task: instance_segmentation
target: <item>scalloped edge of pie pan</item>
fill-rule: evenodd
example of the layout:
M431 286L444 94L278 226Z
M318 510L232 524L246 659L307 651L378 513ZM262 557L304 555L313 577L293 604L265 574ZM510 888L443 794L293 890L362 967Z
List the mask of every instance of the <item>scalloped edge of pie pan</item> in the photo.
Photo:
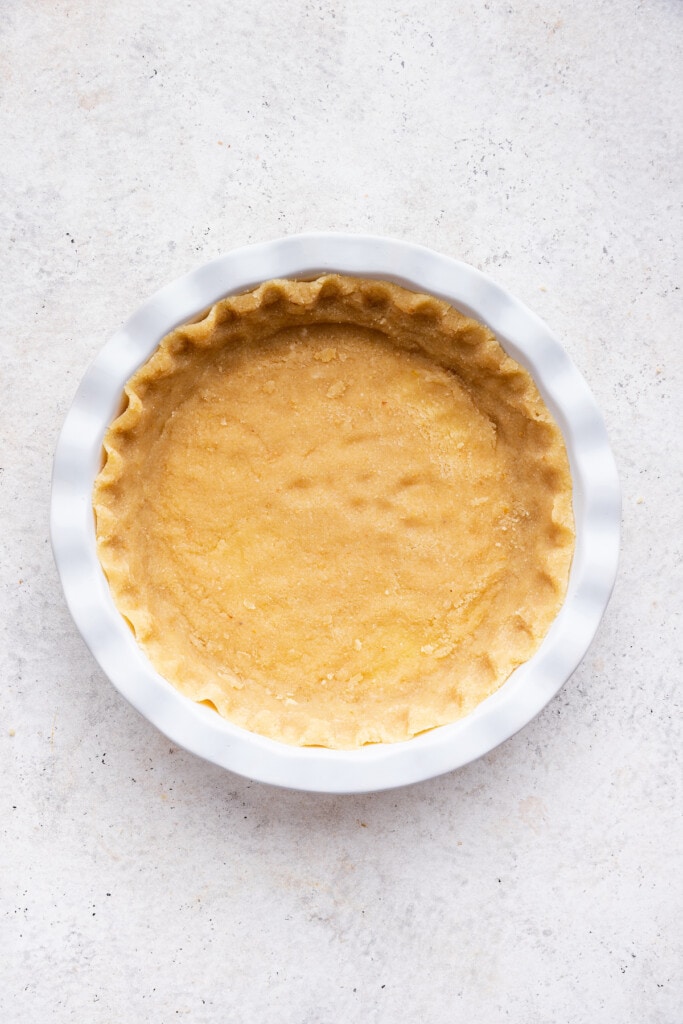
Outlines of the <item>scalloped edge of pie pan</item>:
M172 742L216 764L254 780L293 789L332 793L353 793L387 789L428 779L462 766L486 754L531 721L556 694L584 657L601 620L615 581L619 552L621 503L617 472L603 419L584 380L548 327L518 300L473 267L412 243L372 236L316 233L289 237L235 249L161 289L146 301L105 345L84 376L64 422L54 458L50 525L53 551L69 611L94 657L119 692ZM245 291L272 278L312 278L326 271L386 280L444 299L464 313L487 324L507 352L530 372L565 439L572 476L576 543L566 598L535 656L515 670L503 686L466 717L403 742L345 750L289 746L237 727L210 709L186 698L153 669L114 603L97 555L92 499L93 483L100 469L104 432L118 413L124 384L173 328L192 319L228 294Z

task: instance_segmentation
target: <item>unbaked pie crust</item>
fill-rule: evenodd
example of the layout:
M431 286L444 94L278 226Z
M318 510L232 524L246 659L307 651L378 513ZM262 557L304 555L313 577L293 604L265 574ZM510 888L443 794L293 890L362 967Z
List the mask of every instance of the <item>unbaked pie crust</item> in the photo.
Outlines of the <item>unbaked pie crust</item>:
M574 543L571 479L563 438L528 373L505 353L489 330L444 302L382 281L327 275L312 281L277 280L217 303L203 319L170 333L125 386L126 408L106 432L105 463L94 488L98 551L115 602L156 670L188 697L211 705L234 724L290 744L345 748L404 740L462 717L498 688L540 645L565 596Z

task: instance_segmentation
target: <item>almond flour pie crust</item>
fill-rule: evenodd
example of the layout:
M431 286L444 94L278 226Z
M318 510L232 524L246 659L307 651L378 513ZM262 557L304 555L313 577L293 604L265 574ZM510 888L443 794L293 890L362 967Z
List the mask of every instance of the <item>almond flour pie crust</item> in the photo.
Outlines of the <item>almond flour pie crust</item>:
M278 280L218 302L201 321L181 326L166 337L124 388L127 406L105 435L106 460L93 489L98 553L116 603L154 667L182 692L244 728L290 744L343 748L404 740L467 715L538 649L565 596L574 544L571 479L564 442L530 375L504 352L489 329L440 300L383 282L328 274L313 281Z

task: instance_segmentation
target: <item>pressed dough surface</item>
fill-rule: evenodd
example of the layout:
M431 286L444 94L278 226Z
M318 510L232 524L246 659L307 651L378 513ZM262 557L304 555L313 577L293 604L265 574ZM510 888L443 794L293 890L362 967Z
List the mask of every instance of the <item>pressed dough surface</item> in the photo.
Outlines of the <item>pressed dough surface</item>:
M182 691L247 728L287 742L342 747L401 740L461 717L501 685L513 669L535 652L564 597L573 544L570 477L562 439L528 374L507 357L488 330L438 301L391 285L330 276L312 283L271 282L246 295L222 301L203 321L170 334L127 387L128 407L106 437L107 461L94 489L99 553L117 603L154 665Z

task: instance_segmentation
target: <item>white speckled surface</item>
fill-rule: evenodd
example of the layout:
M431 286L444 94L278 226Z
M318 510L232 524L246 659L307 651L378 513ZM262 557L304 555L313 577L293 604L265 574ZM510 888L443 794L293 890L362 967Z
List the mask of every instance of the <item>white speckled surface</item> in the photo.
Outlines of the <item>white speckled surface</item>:
M677 1024L682 1019L680 843L680 486L681 302L680 296L681 8L672 1L489 4L291 3L63 3L7 1L0 10L3 285L1 452L0 925L0 1016L7 1021L165 1022L169 1021L398 1022ZM614 597L590 655L553 703L524 731L476 765L410 789L361 797L313 797L250 784L175 749L126 705L96 667L65 611L47 540L49 477L58 428L86 365L124 318L155 288L233 246L309 229L369 231L417 241L486 269L548 321L588 380L608 422L624 490L623 564Z

